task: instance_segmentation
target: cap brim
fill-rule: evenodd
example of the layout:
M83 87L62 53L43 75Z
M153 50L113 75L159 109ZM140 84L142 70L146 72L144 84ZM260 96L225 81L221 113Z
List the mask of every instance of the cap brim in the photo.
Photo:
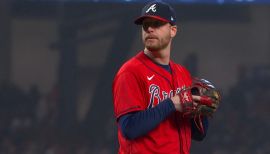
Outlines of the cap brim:
M141 16L137 18L137 19L133 22L138 25L142 25L143 20L146 18L151 18L156 19L161 21L170 23L171 22L166 19L162 18L158 16L150 15L143 15L145 16Z

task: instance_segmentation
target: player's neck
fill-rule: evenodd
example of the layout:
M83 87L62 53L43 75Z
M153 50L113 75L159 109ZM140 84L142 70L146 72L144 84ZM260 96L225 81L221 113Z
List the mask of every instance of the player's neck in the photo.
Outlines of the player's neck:
M170 49L169 47L158 51L150 51L146 48L144 49L144 53L151 59L156 63L164 65L168 65L170 60Z

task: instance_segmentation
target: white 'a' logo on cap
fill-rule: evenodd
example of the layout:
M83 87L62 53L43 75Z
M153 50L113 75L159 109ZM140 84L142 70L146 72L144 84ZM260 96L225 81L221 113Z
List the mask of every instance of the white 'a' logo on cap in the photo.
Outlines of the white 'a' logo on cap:
M151 5L147 10L146 13L148 13L151 9L152 12L156 12L156 4Z

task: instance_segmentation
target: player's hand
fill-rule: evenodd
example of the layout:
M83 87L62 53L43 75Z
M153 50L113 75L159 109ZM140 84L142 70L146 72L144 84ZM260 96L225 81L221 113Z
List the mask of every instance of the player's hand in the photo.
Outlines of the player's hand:
M201 97L197 95L192 95L192 98L194 102L195 103L201 100Z
M176 110L180 112L182 112L182 109L179 96L177 95L173 97L171 97L171 99L174 105Z
M192 106L193 106L193 102L189 102L183 101L181 103L181 99L179 95L175 95L174 97L171 97L171 99L174 105L176 110L183 113L184 112L185 112L189 111Z
M204 97L196 95L192 95L192 101L186 101L182 102L179 100L181 100L179 95L175 95L175 96L171 98L172 101L174 105L176 110L186 115L188 115L192 117L198 114L203 115L210 116L215 112L216 108L214 108L211 106L206 105L202 104L205 99Z

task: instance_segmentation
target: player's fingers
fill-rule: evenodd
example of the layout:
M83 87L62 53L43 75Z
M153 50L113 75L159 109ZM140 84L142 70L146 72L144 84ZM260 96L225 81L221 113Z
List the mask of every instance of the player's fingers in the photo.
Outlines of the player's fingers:
M201 97L196 95L192 95L193 102L194 101L196 101L197 102L201 100Z

